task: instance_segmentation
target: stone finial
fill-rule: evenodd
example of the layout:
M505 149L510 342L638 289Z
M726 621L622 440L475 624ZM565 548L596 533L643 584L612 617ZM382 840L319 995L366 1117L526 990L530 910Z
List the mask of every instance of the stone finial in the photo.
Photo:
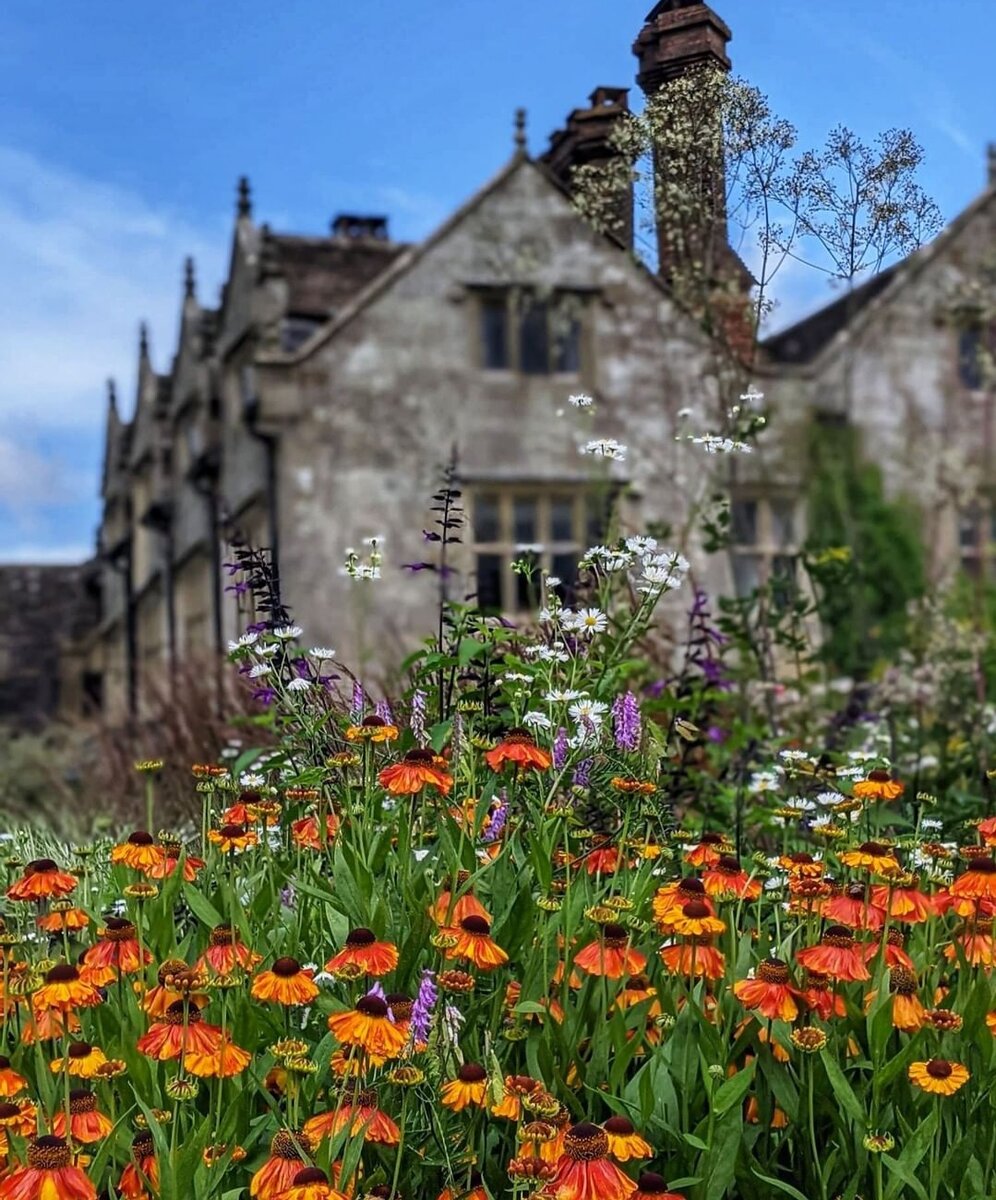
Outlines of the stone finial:
M108 407L110 412L117 415L117 398L115 381L112 377L107 379L107 389Z
M239 178L237 188L237 216L248 218L252 216L252 202L250 182L247 176L244 175Z
M148 359L149 355L148 326L143 320L140 324L139 350L141 359Z
M991 186L996 186L996 142L990 142L988 146L987 155L988 177L988 184Z
M184 263L184 295L186 299L195 299L196 295L196 282L195 263L193 257L187 256Z
M524 155L527 151L527 136L526 132L527 120L527 113L525 108L520 107L516 109L515 113L514 128L514 143L517 153Z

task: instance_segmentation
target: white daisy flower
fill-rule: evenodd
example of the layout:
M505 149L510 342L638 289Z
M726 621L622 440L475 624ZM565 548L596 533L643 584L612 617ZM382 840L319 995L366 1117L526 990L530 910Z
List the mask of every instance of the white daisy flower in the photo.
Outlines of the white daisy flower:
M335 656L335 650L327 647L313 647L308 652L310 657L319 661L332 660Z
M611 438L602 438L589 441L578 450L581 455L587 455L609 459L615 461L624 461L628 450L627 446Z
M254 679L264 676L272 672L272 666L268 663L259 663L252 667L249 673L249 678Z
M273 636L281 640L292 640L300 636L303 631L301 627L294 625L289 625L277 628L273 632Z
M576 408L583 409L592 407L594 400L590 395L583 393L578 393L568 396L568 403Z
M301 677L297 677L289 682L287 686L288 691L295 692L302 692L308 690L312 687L312 681Z
M597 608L591 607L579 611L576 615L574 621L574 628L589 638L605 631L608 626L608 619L605 613Z
M522 724L531 729L539 729L548 730L552 728L553 724L549 717L540 711L530 710L523 714L522 720Z

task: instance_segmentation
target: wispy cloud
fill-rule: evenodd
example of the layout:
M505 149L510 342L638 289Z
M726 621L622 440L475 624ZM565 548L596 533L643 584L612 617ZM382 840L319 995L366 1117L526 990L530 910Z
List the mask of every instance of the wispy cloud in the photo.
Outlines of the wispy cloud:
M220 215L215 229L204 230L130 191L68 171L22 151L0 146L0 353L0 509L5 521L0 536L0 559L38 558L49 538L58 540L60 556L68 551L66 515L83 531L95 524L97 484L91 454L105 415L105 378L118 377L126 409L134 387L138 321L150 321L154 356L162 369L174 350L183 257L194 254L201 279L212 285L220 279L226 247L226 227Z

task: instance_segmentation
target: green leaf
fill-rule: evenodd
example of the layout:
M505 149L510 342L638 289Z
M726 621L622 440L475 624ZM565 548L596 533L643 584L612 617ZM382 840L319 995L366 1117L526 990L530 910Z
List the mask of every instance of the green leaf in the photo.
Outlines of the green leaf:
M915 1193L919 1200L931 1200L925 1188L916 1178L908 1164L902 1162L886 1154L882 1154L882 1161L888 1171L897 1178L890 1182L886 1194L887 1200L892 1200L902 1194L900 1189L904 1185Z
M811 1199L789 1184L776 1178L764 1175L755 1168L752 1168L752 1172L757 1179L773 1188L786 1194L794 1198L794 1200L809 1200Z
M735 1076L722 1084L713 1095L711 1107L717 1116L721 1116L741 1102L752 1085L754 1078L754 1064L752 1063L749 1067L737 1072Z
M925 1191L915 1178L912 1170L925 1160L937 1128L938 1112L936 1106L905 1142L898 1160L892 1160L883 1154L883 1160L885 1164L895 1176L886 1189L885 1200L893 1200L900 1195L903 1184L920 1189L919 1194L926 1196Z
M820 1050L820 1056L836 1101L863 1130L867 1128L867 1115L837 1062L828 1049Z
M191 910L201 922L211 928L223 923L224 918L207 898L197 889L189 884L185 884L183 888L184 899Z

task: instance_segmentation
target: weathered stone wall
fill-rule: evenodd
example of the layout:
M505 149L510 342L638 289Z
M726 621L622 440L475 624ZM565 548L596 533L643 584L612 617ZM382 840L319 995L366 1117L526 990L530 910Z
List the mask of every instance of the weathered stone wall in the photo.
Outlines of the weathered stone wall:
M0 565L0 720L27 729L37 728L56 715L66 686L60 677L60 647L79 635L97 619L97 597L88 585L94 571L91 563L75 566ZM79 714L82 681L74 677L67 682L77 691L74 709Z

